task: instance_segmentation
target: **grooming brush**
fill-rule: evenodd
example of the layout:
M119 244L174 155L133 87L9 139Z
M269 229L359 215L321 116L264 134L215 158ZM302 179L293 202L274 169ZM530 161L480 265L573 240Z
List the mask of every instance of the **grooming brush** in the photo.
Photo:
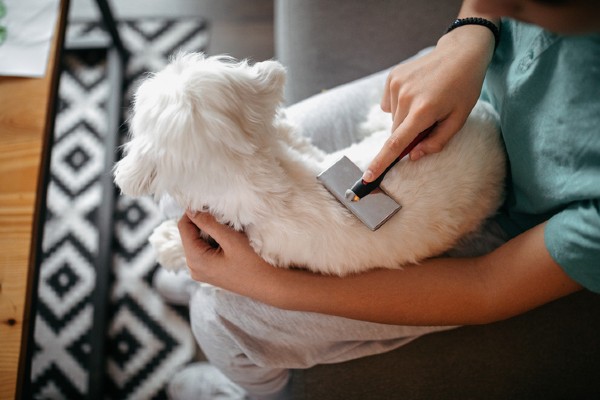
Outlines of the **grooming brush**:
M401 206L381 189L374 191L380 184L389 170L406 155L431 132L433 126L419 134L376 180L368 183L362 180L362 171L351 161L345 156L316 177L334 196L338 200L372 231L376 230L400 210Z

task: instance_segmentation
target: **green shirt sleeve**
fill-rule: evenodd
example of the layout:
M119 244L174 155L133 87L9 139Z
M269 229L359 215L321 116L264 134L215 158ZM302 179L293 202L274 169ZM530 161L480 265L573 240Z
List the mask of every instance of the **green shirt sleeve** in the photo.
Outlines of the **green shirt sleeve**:
M548 222L545 229L545 244L551 256L573 280L577 281L591 291L600 292L600 199L576 202L553 216Z

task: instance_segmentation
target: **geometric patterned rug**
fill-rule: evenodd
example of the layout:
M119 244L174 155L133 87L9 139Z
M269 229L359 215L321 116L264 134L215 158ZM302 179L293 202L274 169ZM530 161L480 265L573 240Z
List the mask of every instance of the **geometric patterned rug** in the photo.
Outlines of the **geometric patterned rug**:
M107 80L106 51L68 51L64 58L59 90L59 109L56 118L47 201L47 212L43 236L43 251L38 291L39 301L36 311L31 380L33 398L48 399L81 399L87 394L90 346L93 312L91 298L95 285L94 261L98 254L97 210L102 198L101 175L104 170L103 139L107 133L106 99L110 89ZM187 309L177 308L165 303L152 287L152 278L158 267L147 239L152 230L162 219L152 199L119 197L115 204L113 262L109 311L105 399L166 399L164 388L173 373L194 358L197 348L189 326ZM123 103L125 111L129 108L131 94L137 82L146 72L161 69L176 50L200 51L206 48L208 36L205 21L194 20L147 20L123 22L118 26L125 45L131 53L126 72L127 89ZM99 33L99 24L70 24L66 34L79 37Z

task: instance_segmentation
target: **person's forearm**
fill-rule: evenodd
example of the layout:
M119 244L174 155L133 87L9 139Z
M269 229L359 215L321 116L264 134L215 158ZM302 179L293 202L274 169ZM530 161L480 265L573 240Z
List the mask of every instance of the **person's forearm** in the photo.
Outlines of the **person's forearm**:
M417 266L407 267L403 270L376 270L342 278L322 276L299 270L289 270L271 266L254 251L245 235L217 222L215 218L205 213L183 216L178 224L192 278L196 280L214 285L283 309L316 312L374 322L409 325L458 325L490 322L516 315L582 288L567 276L548 253L544 241L544 223L520 235L487 255L471 259L434 259ZM215 239L221 246L216 249L199 237L200 229Z
M271 293L259 293L258 298L280 308L316 312L375 322L408 325L459 325L484 323L504 319L521 313L579 289L578 285L568 278L549 256L543 243L543 226L538 226L486 256L475 259L434 259L425 262L421 265L408 267L403 270L378 270L344 278L320 276L300 271L274 271L271 283Z
M272 305L285 309L315 312L380 323L411 325L447 325L470 324L481 322L478 316L485 314L485 304L480 300L483 296L477 272L471 259L434 259L420 265L407 267L402 270L393 270L381 269L343 278L331 276L326 277L302 271L287 271L287 274L280 274L274 287L279 288Z

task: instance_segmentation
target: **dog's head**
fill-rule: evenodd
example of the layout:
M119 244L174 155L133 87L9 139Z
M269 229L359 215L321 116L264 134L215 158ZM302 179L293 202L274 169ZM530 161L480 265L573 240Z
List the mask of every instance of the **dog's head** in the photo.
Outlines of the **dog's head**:
M201 190L214 190L216 186L226 184L228 178L237 173L235 169L241 159L248 159L264 144L267 127L272 124L282 100L285 69L276 61L266 61L250 65L245 61L237 62L226 56L205 57L201 54L184 54L176 56L164 70L148 77L140 86L135 95L132 117L130 123L130 140L124 147L124 156L114 169L115 181L124 193L133 196L152 194L159 196L165 193L177 196L178 192L192 190L189 185L202 186Z

